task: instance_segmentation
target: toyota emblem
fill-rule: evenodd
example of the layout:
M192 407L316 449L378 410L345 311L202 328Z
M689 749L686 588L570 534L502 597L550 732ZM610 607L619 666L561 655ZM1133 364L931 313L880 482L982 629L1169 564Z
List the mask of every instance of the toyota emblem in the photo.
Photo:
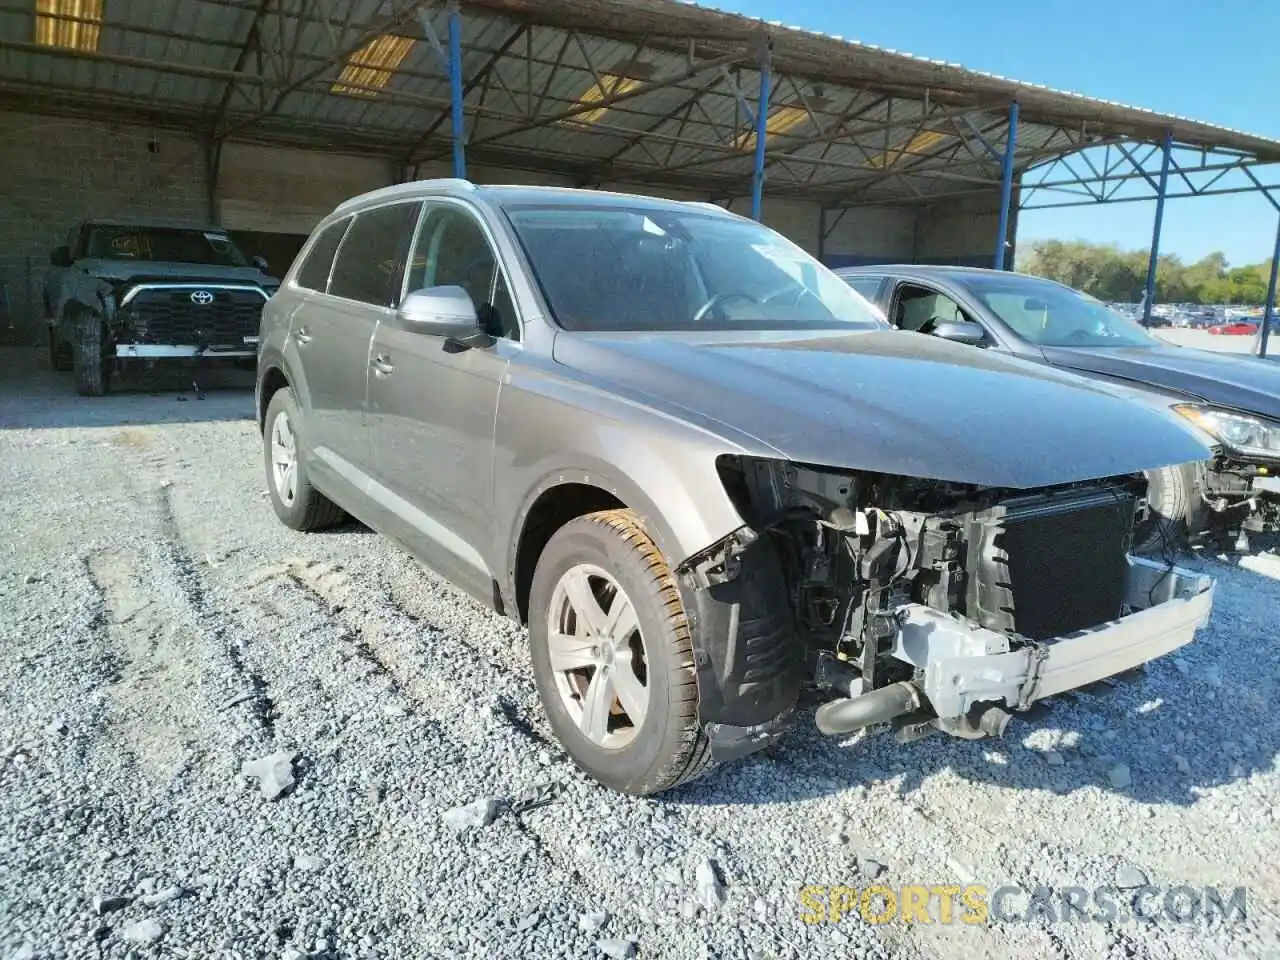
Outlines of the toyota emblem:
M196 290L191 293L190 298L192 302L198 305L207 305L212 303L215 298L213 293L207 290Z

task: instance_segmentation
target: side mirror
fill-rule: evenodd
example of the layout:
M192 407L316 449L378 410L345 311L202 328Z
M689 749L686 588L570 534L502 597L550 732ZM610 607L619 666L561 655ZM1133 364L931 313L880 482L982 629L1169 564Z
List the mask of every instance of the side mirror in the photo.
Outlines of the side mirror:
M966 320L964 321L946 321L937 323L931 332L933 336L950 341L971 345L977 345L985 340L985 330L980 324Z
M494 339L483 331L475 305L470 296L462 286L449 285L424 288L409 293L399 306L398 317L407 329L424 334L446 338L467 346L488 346Z
M260 255L255 255L251 260L253 266L255 266L261 272L265 274L269 272L269 265L266 259Z
M62 267L70 267L72 263L70 248L65 245L54 247L50 254L50 262L53 266Z

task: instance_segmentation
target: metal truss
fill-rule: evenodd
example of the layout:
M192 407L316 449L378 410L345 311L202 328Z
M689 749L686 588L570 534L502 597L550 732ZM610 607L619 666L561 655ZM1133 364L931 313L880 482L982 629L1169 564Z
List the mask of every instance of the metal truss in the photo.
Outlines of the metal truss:
M22 106L36 94L44 107L89 117L100 108L194 131L206 141L210 212L214 213L221 145L229 139L336 147L393 156L406 171L451 157L454 176L465 176L467 160L555 173L585 187L612 182L651 183L692 190L717 201L749 194L752 216L760 217L764 193L819 202L823 240L849 208L877 205L931 205L976 194L1000 198L994 265L1005 269L1012 212L1146 200L1157 203L1145 298L1150 311L1165 199L1259 192L1280 212L1280 183L1268 163L1241 152L1130 138L1083 123L1077 128L1022 110L1016 101L983 101L968 93L880 83L854 88L776 69L767 25L736 39L634 34L610 27L597 36L540 20L537 3L496 15L482 3L430 0L186 0L186 4L242 12L243 36L194 36L148 24L100 23L101 29L150 40L187 42L218 54L205 62L43 46L24 40L0 40L0 50L92 62L160 75L210 80L217 92L205 102L159 96L144 103L117 90L0 78L0 103ZM385 71L391 82L370 87L342 72L354 55L388 33L425 44L434 54ZM341 97L364 106L321 121L297 101L301 95ZM30 5L0 0L0 14L32 15ZM475 10L483 22L464 41L465 13ZM367 109L372 105L400 108L399 113Z
M1163 144L1115 142L1105 146L1055 158L1025 171L1021 181L1021 210L1050 209L1122 202L1149 202L1163 197L1169 199L1260 192L1276 207L1273 191L1280 195L1280 182L1264 184L1259 174L1274 181L1280 180L1280 165L1224 150L1210 151L1170 143L1168 151ZM1167 154L1166 190L1161 191L1161 171ZM1169 177L1177 178L1170 189Z

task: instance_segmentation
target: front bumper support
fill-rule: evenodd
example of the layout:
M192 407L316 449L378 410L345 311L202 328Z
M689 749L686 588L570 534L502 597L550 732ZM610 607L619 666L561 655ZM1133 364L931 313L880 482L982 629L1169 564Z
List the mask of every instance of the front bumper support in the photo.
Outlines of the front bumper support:
M115 353L116 358L247 358L256 357L256 345L259 337L244 337L244 347L231 346L207 347L192 345L116 344Z
M919 604L908 604L897 610L898 631L892 651L894 657L917 668L917 682L933 711L942 719L965 717L978 704L1002 703L1015 710L1025 710L1036 701L1082 687L1129 670L1188 644L1209 619L1216 584L1209 576L1131 556L1125 615L1111 622L1043 642L1020 641Z

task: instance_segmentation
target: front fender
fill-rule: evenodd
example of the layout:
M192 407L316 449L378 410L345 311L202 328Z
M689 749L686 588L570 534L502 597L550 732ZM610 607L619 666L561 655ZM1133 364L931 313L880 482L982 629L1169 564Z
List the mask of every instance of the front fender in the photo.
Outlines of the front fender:
M78 310L90 311L110 323L114 320L113 286L106 281L80 270L72 268L65 271L56 287L52 305L53 315L62 326Z
M685 561L720 543L745 525L720 479L715 460L722 454L756 453L710 431L612 393L537 369L517 372L502 386L495 433L494 503L497 511L493 569L501 570L503 597L515 601L518 545L533 506L544 492L562 484L586 484L609 492L635 512L677 578L693 636L700 720L714 732L716 756L731 756L759 748L786 725L781 722L794 709L801 676L794 628L780 569L770 547L760 541L748 552L738 579L705 589L691 586L679 572Z
M538 369L518 369L514 367L501 391L495 427L493 487L495 514L492 566L514 577L516 548L531 507L547 489L560 484L587 484L607 491L638 513L671 569L743 525L715 470L717 455L743 452L741 448L699 428L653 412L633 402Z

